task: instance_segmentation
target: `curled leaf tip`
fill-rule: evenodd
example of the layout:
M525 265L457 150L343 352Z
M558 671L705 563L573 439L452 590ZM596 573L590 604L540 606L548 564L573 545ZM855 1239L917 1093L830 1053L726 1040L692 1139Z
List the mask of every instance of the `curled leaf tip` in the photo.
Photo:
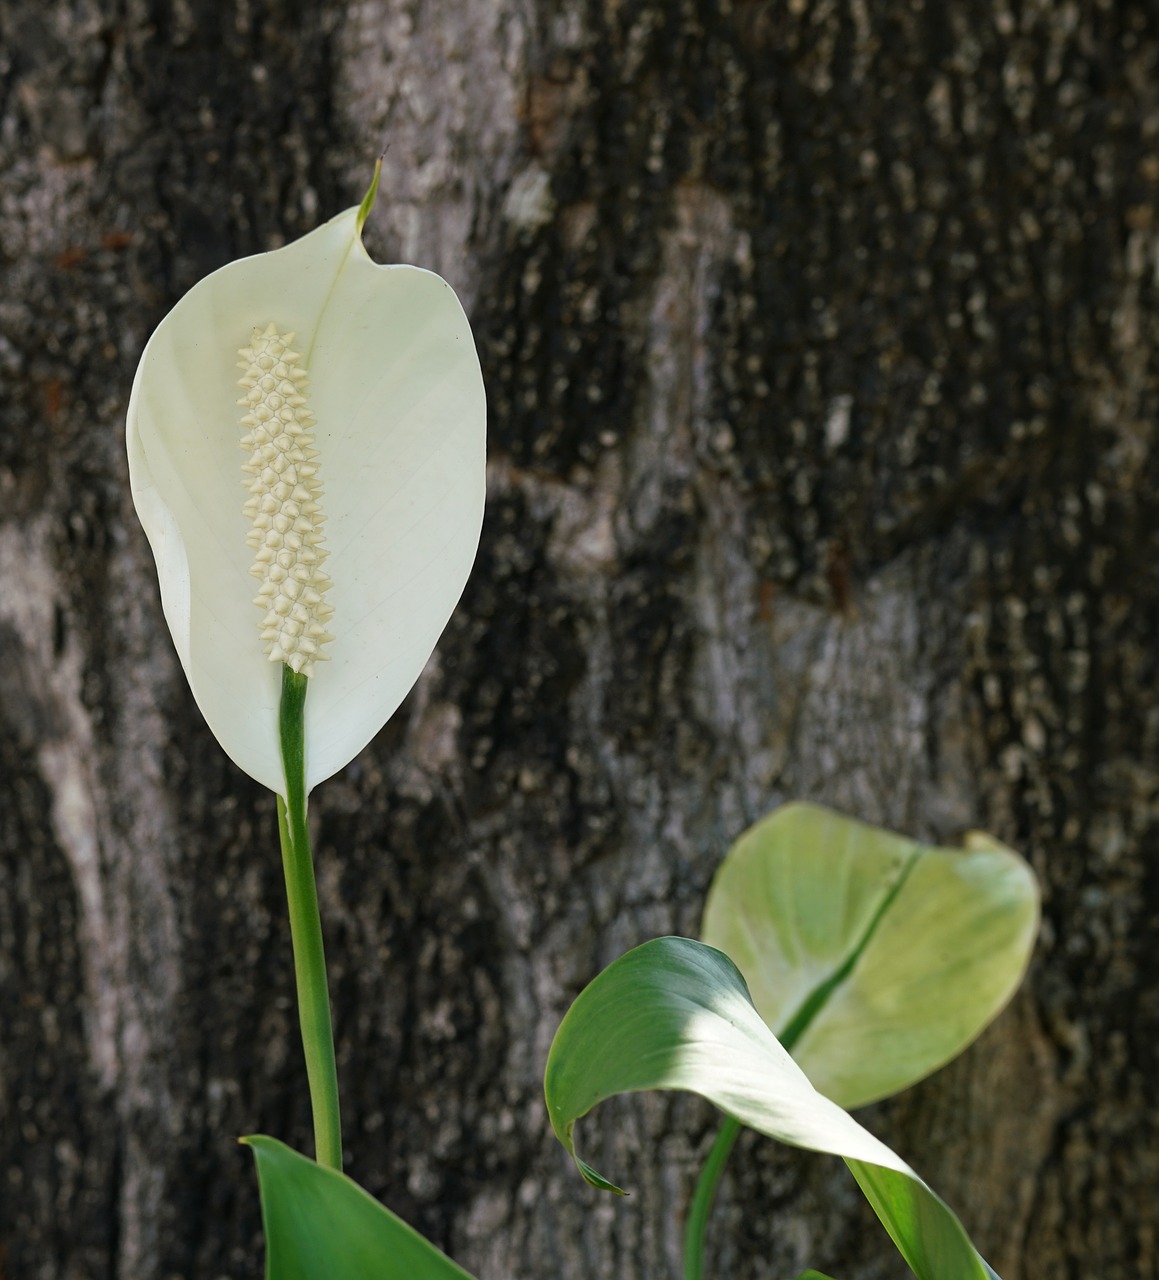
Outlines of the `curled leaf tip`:
M593 1168L577 1156L572 1155L580 1173L589 1184L599 1190L610 1192L616 1195L627 1197L629 1193L601 1175Z

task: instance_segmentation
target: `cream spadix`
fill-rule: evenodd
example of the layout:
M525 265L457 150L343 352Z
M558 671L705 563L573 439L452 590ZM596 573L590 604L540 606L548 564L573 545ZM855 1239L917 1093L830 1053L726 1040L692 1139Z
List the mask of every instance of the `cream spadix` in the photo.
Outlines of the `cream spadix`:
M291 344L294 334L279 334L273 321L264 330L254 329L250 345L238 350L243 376L239 381L246 393L239 402L248 411L241 421L248 430L241 443L250 453L244 468L249 495L243 509L252 526L246 540L257 555L250 572L262 582L254 603L264 611L261 634L269 661L286 663L296 673L313 676L317 660L326 658L321 646L335 638L324 628L334 609L324 597L331 580L320 567L329 553L323 548L321 494L312 430L314 420L306 399L308 376Z
M309 789L347 764L394 712L421 672L464 587L478 544L485 493L485 398L470 326L451 288L436 275L411 266L377 266L362 248L359 209L351 209L286 248L231 263L194 286L159 325L142 355L128 407L127 442L133 499L156 558L164 613L197 704L223 747L239 767L270 788L285 794L277 725L282 662L311 676L306 704L306 782Z

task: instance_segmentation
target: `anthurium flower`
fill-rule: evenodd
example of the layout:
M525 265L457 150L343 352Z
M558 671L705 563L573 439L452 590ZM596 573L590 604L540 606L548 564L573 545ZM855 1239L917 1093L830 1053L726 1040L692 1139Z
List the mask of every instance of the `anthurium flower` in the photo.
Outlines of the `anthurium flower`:
M132 495L157 563L164 612L198 707L229 756L256 780L285 795L277 720L283 663L310 679L305 707L307 790L346 765L389 718L417 679L461 594L477 549L485 494L485 400L479 364L467 319L452 289L439 276L412 266L377 266L362 247L364 203L284 248L229 264L197 284L163 320L145 348L133 385L126 424Z

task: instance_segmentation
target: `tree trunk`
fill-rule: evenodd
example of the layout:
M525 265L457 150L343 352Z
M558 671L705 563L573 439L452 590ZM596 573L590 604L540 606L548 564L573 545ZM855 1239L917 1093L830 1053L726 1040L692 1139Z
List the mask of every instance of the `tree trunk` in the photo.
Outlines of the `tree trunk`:
M681 1219L715 1122L696 1098L657 1096L610 1102L582 1124L588 1157L635 1193L613 1201L585 1186L551 1136L540 1094L553 1029L580 988L623 949L663 932L696 933L707 883L733 837L780 801L810 798L921 837L953 840L978 825L1028 854L1044 883L1044 928L1026 989L978 1045L937 1077L864 1117L947 1198L1004 1279L1155 1276L1159 1157L1155 1121L1159 787L1159 467L1153 441L1159 392L1159 26L1153 6L1116 0L367 0L357 5L286 0L0 0L0 379L0 1275L16 1280L237 1280L262 1273L258 1193L239 1135L260 1130L311 1150L272 798L232 767L196 713L162 620L152 560L129 501L122 426L134 367L153 324L201 276L232 258L277 246L358 200L385 143L384 183L367 239L377 257L431 266L457 287L474 322L490 400L490 497L481 553L466 595L422 681L391 725L311 803L334 997L348 1172L481 1277L678 1276ZM840 1164L748 1136L735 1151L712 1228L710 1276L757 1280L816 1266L848 1280L900 1275L904 1268Z

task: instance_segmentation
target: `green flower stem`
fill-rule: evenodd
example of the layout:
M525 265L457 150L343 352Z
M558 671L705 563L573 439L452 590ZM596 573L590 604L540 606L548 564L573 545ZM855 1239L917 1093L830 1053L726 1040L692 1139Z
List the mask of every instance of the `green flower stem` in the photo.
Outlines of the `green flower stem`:
M303 711L308 679L284 665L278 729L288 797L277 797L278 823L287 893L301 1029L312 1108L317 1163L338 1171L342 1169L341 1132L336 1065L323 943L307 817L304 752L305 748Z
M684 1236L684 1280L701 1280L703 1272L704 1240L708 1220L720 1178L733 1146L743 1127L740 1121L729 1115L725 1115L723 1122L701 1171L689 1209Z
M689 1209L684 1236L684 1280L702 1280L705 1232L719 1182L732 1149L743 1125L732 1116L726 1115L700 1174ZM919 859L920 853L915 851L908 859L895 882L887 893L852 952L838 969L814 989L778 1036L781 1046L790 1053L807 1028L821 1011L834 991L846 980Z

